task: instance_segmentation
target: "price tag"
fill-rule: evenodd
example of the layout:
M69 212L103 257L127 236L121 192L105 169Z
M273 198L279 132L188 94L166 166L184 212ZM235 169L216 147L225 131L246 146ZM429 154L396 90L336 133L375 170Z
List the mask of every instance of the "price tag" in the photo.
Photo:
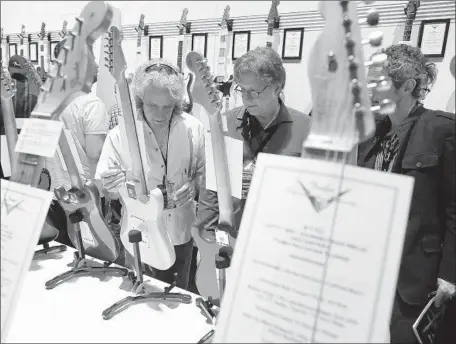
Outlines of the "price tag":
M217 244L224 246L229 246L229 238L227 233L223 231L217 230L216 228L215 232L216 236L216 240Z
M29 118L24 121L24 125L18 138L15 149L16 152L29 154L53 158L55 153L63 127L63 123L59 121L47 120L35 118Z

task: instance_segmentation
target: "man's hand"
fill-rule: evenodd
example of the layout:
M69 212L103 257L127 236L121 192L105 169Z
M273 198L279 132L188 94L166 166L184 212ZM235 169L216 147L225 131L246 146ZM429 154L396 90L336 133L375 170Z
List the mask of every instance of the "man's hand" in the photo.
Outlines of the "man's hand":
M113 167L112 167L108 170L102 173L100 177L101 177L101 182L103 189L104 189L110 193L118 194L118 188L120 188L122 184L126 181L126 177L125 172L120 168L121 167L117 165Z
M177 207L183 206L194 200L195 195L196 193L196 182L195 180L191 180L187 182L182 186L182 187L175 192L173 199L176 206Z
M455 295L456 291L456 286L453 284L442 279L438 278L438 287L436 295L435 303L436 307L440 307L445 301L450 299Z

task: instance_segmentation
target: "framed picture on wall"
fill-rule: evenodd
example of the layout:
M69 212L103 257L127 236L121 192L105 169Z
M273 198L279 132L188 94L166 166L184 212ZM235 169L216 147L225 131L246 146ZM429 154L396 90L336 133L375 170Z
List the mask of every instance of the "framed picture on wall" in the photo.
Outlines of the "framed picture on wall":
M49 44L49 54L50 60L52 63L55 59L54 56L54 52L56 45L60 42L58 41L51 41Z
M17 44L15 43L10 43L9 46L9 58L10 58L15 55L17 55Z
M206 57L207 53L207 33L194 33L196 34L192 34L192 43L191 50L194 51L198 52L204 57Z
M30 61L34 63L37 63L38 61L38 43L36 42L32 42L30 43L29 44L29 53Z
M300 28L292 28L284 29L283 43L282 52L282 59L287 60L296 59L301 60L302 56L303 37L304 33L304 27Z
M236 31L238 32L233 32L233 37L232 56L232 60L235 60L250 50L250 31Z
M450 19L437 19L433 20L424 20L421 22L419 34L418 39L418 47L420 47L423 54L427 57L444 57L450 23Z
M163 58L163 36L161 35L159 36L149 36L149 59L156 58Z

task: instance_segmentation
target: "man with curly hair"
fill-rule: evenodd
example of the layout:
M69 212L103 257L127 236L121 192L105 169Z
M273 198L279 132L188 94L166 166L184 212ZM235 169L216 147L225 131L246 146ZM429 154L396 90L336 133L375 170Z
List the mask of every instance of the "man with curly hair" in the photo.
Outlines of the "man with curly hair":
M437 302L438 306L455 294L456 272L456 244L455 165L455 114L425 108L421 102L436 79L437 73L434 63L429 63L418 47L399 44L375 52L387 54L387 73L392 80L392 88L387 92L373 91L373 101L378 104L385 99L390 99L396 102L396 108L393 114L378 119L376 132L373 138L359 147L358 165L365 167L414 177L414 189L405 238L395 300L391 317L390 334L392 343L413 343L417 342L412 330L412 326L429 298L429 294L437 289ZM378 70L371 68L368 73L369 79L374 80L380 76Z
M186 289L188 284L193 246L191 227L196 215L196 210L193 200L204 178L205 159L204 150L204 126L199 120L183 111L184 80L175 66L161 59L154 59L139 66L135 74L133 82L137 115L143 129L149 170L148 183L150 188L155 188L161 185L170 184L174 185L175 195L170 195L176 208L164 210L163 221L175 248L176 258L175 264L169 269L164 271L152 268L152 276L168 283L173 282L174 273L178 274L177 286ZM125 183L126 177L124 171L128 170L131 159L127 144L122 141L119 125L109 132L102 151L95 178L101 180L103 189L109 199L119 199L119 189Z

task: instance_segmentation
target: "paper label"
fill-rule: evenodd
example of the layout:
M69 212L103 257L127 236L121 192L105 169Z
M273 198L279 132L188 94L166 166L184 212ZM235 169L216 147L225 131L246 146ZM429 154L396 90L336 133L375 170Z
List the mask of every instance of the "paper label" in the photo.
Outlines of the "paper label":
M63 128L63 123L59 121L47 120L35 118L29 118L24 121L24 125L19 136L15 149L16 152L29 154L52 158L54 156L59 140L61 132Z

